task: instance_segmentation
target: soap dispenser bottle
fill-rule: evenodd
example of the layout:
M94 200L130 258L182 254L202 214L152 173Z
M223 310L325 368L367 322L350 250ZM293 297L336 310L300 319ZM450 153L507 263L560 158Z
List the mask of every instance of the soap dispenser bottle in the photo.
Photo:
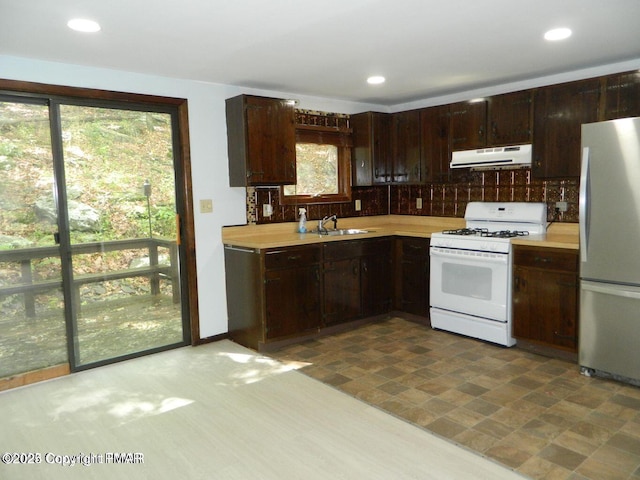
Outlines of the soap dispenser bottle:
M307 229L306 228L306 224L307 220L306 215L306 209L304 208L299 208L299 217L298 232L301 233L306 233Z

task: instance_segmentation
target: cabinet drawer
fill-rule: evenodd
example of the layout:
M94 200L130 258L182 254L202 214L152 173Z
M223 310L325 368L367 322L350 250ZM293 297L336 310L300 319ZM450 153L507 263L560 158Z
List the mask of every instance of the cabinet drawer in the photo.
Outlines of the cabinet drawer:
M429 247L430 243L429 239L420 238L402 237L402 255L418 256L422 256L421 257L429 255Z
M268 250L265 253L265 268L270 269L287 268L306 265L315 264L319 263L321 251L319 247L310 247L296 248L292 248Z
M570 250L547 248L526 247L522 246L514 246L514 264L518 266L522 266L572 272L577 272L578 266L578 253Z
M357 240L343 240L324 244L324 261L330 261L348 259L370 255L390 255L391 251L391 238L373 238L375 239Z

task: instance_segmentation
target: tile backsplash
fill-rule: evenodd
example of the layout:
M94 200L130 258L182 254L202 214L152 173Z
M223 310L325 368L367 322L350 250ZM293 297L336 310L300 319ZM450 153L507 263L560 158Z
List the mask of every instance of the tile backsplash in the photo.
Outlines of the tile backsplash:
M247 219L249 223L275 223L297 221L298 207L305 207L309 220L316 220L325 216L335 214L339 217L367 216L388 214L463 217L467 203L471 201L491 201L546 202L548 207L548 221L552 220L555 212L555 202L560 201L567 202L567 211L559 214L556 221L578 223L578 195L579 183L577 178L540 180L532 178L530 169L483 171L472 172L465 170L452 172L452 182L421 185L388 185L365 187L352 187L352 201L347 203L284 205L280 203L280 187L247 187ZM269 203L273 206L273 214L269 217L263 217L263 205ZM361 210L355 211L355 200L360 200ZM422 199L422 208L418 208L418 199Z

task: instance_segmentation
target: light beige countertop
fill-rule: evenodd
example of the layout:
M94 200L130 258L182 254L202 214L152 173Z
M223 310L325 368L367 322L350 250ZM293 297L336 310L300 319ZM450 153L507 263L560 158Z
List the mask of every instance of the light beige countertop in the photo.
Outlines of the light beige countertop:
M576 223L554 223L549 226L545 235L537 235L513 238L512 244L517 245L542 246L550 248L579 249L579 225Z
M368 230L366 234L335 236L320 235L316 233L297 233L297 222L254 225L232 226L222 228L222 240L225 245L255 249L271 248L380 237L393 235L430 238L431 234L448 229L464 228L465 222L463 218L398 215L375 216L338 218L338 229L359 229ZM519 237L513 240L513 244L561 248L578 249L578 224L555 223L550 226L546 235L526 237ZM306 228L313 229L317 228L317 221L309 221Z

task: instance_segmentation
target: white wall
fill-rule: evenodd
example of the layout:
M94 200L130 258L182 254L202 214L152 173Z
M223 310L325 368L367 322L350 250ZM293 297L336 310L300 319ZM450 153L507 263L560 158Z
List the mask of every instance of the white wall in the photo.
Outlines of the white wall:
M194 205L198 207L200 199L213 199L213 214L203 214L194 211L201 339L227 332L227 316L224 274L223 247L221 240L221 226L246 224L244 188L229 188L228 183L228 171L225 114L225 99L241 93L251 93L282 98L295 98L300 100L299 108L312 109L342 113L354 113L370 110L381 110L380 106L335 101L328 99L301 96L290 93L245 89L239 87L154 76L112 70L49 62L0 55L0 78L69 86L183 98L188 99L193 195Z

